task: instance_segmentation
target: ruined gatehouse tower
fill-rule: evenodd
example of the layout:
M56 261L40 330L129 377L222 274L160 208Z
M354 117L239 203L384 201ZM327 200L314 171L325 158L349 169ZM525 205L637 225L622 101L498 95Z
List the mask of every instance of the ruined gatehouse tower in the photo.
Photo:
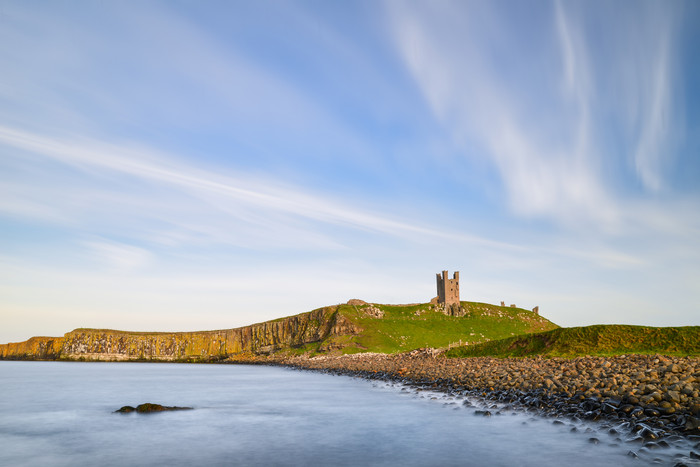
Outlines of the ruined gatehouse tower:
M453 316L464 316L465 312L462 308L460 303L459 286L459 272L455 271L452 279L448 279L448 271L444 270L443 269L442 274L436 274L437 284L437 305L444 310L445 314Z

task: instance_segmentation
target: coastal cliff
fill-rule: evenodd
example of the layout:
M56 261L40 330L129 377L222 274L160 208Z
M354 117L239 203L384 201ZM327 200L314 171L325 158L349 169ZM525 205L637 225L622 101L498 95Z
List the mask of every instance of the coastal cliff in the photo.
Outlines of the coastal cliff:
M33 337L26 341L17 343L0 344L0 359L11 360L55 360L59 358L61 354L63 345L63 338L57 337Z
M361 330L336 311L338 306L331 306L298 315L234 329L192 332L132 332L98 329L79 329L66 333L63 338L51 337L34 337L25 342L0 345L0 358L8 360L82 360L115 361L152 360L159 361L193 361L208 362L229 359L244 359L248 356L265 354L285 348L292 348L329 339L334 336L353 335Z
M233 329L190 332L132 332L112 330L79 328L67 333L62 337L35 337L25 342L0 345L0 359L34 360L156 361L191 362L248 361L267 355L301 355L338 354L362 352L396 353L426 347L436 348L478 343L528 333L546 331L559 327L534 311L474 302L461 302L459 317L452 315L444 308L434 304L385 305L369 303L356 299L344 304L330 306L297 315Z

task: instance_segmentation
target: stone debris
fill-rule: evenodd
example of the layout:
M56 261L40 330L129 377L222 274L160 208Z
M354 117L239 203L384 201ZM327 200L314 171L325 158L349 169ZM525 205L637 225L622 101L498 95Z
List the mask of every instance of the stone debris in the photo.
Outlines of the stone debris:
M372 304L367 305L369 306L365 306L359 309L364 313L364 314L368 316L373 318L380 319L384 317L384 311L383 311L374 305Z

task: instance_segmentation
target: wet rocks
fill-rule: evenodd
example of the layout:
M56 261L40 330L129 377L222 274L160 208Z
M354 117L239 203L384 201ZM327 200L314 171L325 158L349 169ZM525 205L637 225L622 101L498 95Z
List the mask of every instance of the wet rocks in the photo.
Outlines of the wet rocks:
M139 413L150 413L168 411L192 410L192 407L165 406L157 404L149 403L139 404L137 407L128 406L124 406L114 412L117 413L130 413L134 412Z
M629 439L656 443L663 437L675 434L685 437L700 435L700 357L673 357L654 355L626 355L609 357L549 358L445 358L435 349L420 349L409 353L391 355L379 354L360 354L340 356L295 357L275 362L298 367L353 375L376 379L389 379L416 386L425 386L454 394L507 404L513 408L536 412L546 416L606 422L611 423L619 433L627 432Z

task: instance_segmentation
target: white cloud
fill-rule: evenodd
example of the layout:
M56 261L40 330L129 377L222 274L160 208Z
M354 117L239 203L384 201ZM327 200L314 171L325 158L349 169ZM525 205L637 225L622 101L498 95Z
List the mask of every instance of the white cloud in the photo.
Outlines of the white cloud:
M672 125L682 126L682 117L674 108L674 96L672 88L679 83L674 83L674 43L676 22L673 13L665 8L655 8L649 14L654 16L648 22L650 27L645 29L645 40L636 48L638 65L636 80L626 84L636 86L639 102L639 119L637 145L634 155L635 167L645 187L655 192L662 188L664 172L674 153Z
M501 175L511 208L523 216L548 217L569 224L592 223L609 230L617 230L621 207L615 197L616 188L608 184L604 171L623 156L605 140L610 118L600 87L611 86L626 89L615 96L628 111L615 125L633 127L630 144L634 149L635 170L647 188L658 190L671 147L669 125L678 116L673 112L671 85L673 36L669 33L674 8L644 9L630 13L635 19L615 33L608 31L605 40L625 41L620 50L611 47L613 57L606 61L598 60L591 31L587 29L588 12L560 2L554 3L553 23L539 26L560 45L558 61L554 54L547 60L535 59L554 51L533 45L532 31L521 30L523 24L492 20L503 15L502 4L491 2L487 7L461 2L407 4L393 1L388 9L398 51L437 117L468 154L478 154L489 159ZM550 64L535 74L537 83L527 82L526 68L540 62ZM637 76L630 82L615 81L607 76L630 76L619 72L618 68L632 68ZM509 55L498 55L499 63L491 54L501 53L498 44L509 48ZM562 84L559 90L547 86L558 81ZM661 23L657 26L652 19L658 13Z
M458 3L451 8L439 10L440 16L400 4L393 4L392 15L397 47L438 117L447 126L465 149L476 142L497 167L508 191L510 204L516 211L524 215L549 216L568 221L582 217L608 222L613 218L612 207L594 172L595 165L590 165L587 142L588 113L578 95L579 107L571 118L575 129L573 140L566 145L551 141L551 129L538 127L533 120L538 118L514 98L516 90L506 87L504 80L490 69L487 56L488 47L474 47L475 44L485 45L491 37L480 37L473 20L468 20L471 10ZM578 78L579 72L571 38L567 36L565 57L569 94L584 94L585 81ZM465 24L458 30L453 17L463 18Z

